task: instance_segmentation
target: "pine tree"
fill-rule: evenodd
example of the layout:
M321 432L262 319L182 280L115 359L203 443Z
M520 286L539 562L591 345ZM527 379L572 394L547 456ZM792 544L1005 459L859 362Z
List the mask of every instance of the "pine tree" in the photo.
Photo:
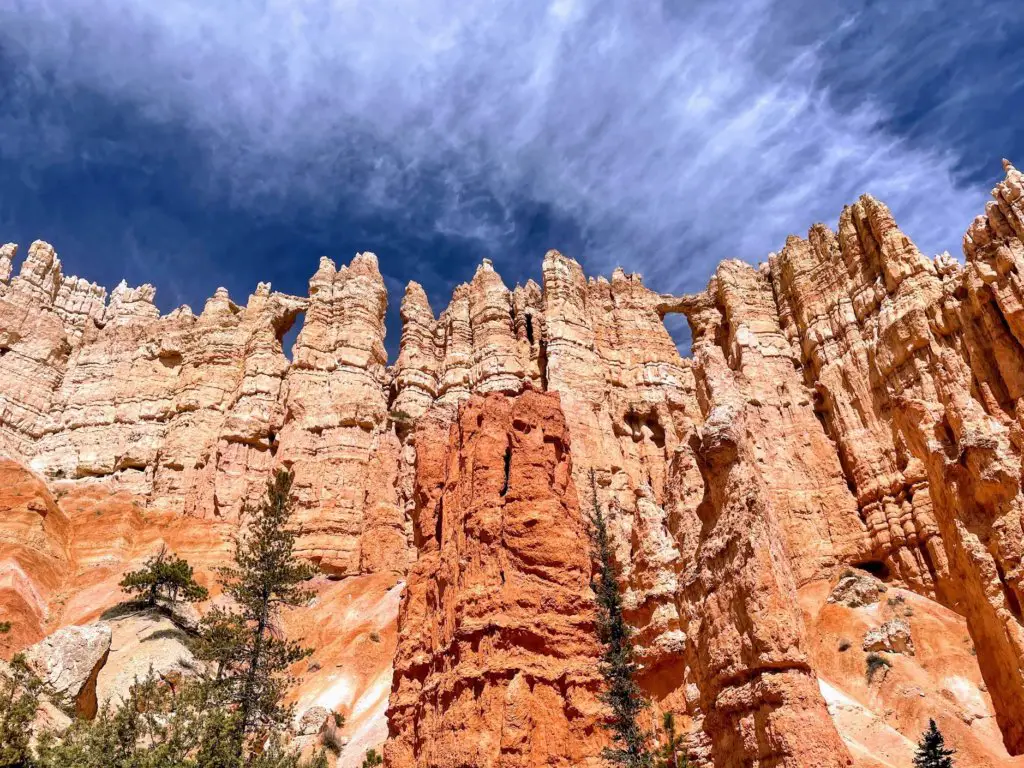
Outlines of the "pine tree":
M914 768L953 768L954 763L951 757L956 751L945 747L944 739L934 720L930 718L928 729L924 732L918 745L914 760Z
M365 753L361 768L379 768L383 762L383 758L375 749L371 748Z
M228 689L228 701L237 708L236 749L241 752L246 738L260 731L287 723L292 711L282 705L283 696L291 680L287 673L288 667L311 653L298 644L274 634L280 608L304 604L312 594L299 586L313 575L311 567L298 561L294 554L295 532L290 528L291 510L290 494L292 474L282 468L268 484L266 497L252 514L247 526L247 534L236 543L235 566L221 569L221 578L225 593L232 597L238 608L234 618L221 617L217 626L224 638L218 663L222 661L221 682Z
M192 567L184 560L173 554L168 555L167 547L161 547L157 554L147 560L142 569L127 573L119 584L126 593L144 596L146 604L153 608L162 591L172 606L179 598L188 602L198 602L206 599L208 595L207 590L194 581Z
M613 558L612 547L603 513L598 500L595 473L590 474L593 506L589 529L593 555L597 565L597 577L591 584L597 602L597 634L603 648L600 670L607 686L601 700L610 707L612 717L607 727L611 730L615 747L604 750L604 757L611 762L631 768L651 768L655 762L649 746L651 735L639 725L638 717L649 705L636 681L639 666L636 661L632 640L632 631L624 617L617 570Z
M221 682L227 669L241 662L246 643L247 627L241 616L219 607L213 607L203 617L200 623L199 634L191 643L191 649L197 659L216 664L215 683Z
M662 731L662 743L657 752L656 768L689 768L686 740L684 734L676 734L674 714L666 711L663 716Z

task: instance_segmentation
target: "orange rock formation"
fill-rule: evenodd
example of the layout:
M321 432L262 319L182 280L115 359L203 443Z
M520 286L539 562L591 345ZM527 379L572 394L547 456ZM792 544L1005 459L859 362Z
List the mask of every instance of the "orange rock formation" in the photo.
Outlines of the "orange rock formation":
M921 254L881 203L868 196L842 211L837 232L819 224L758 266L723 261L701 294L660 295L626 272L589 280L578 263L552 250L543 258L543 283L507 288L487 260L437 317L415 282L404 292L401 354L389 369L383 344L387 296L375 256L363 253L340 269L324 258L304 299L259 286L243 308L219 289L198 317L187 306L161 317L150 286L105 290L64 273L51 246L35 242L14 278L15 247L0 247L0 537L0 608L16 629L0 639L7 654L65 626L93 621L117 601L119 576L164 542L195 564L203 581L226 556L240 519L275 466L294 468L300 552L333 581L317 581L324 606L350 600L387 630L372 654L346 626L366 623L354 610L298 609L288 626L316 628L325 665L304 677L300 702L343 709L361 724L341 762L358 765L363 749L390 732L389 765L596 765L608 735L600 726L584 515L590 506L590 472L609 520L653 712L673 710L688 731L693 758L702 766L900 766L931 715L970 765L1010 766L1024 751L1024 591L1021 466L1024 434L1024 176L1007 163L1005 179L964 238L964 262ZM662 321L669 312L686 315L693 335L693 357L681 358ZM865 678L866 654L880 648L890 664L878 678ZM280 341L301 312L306 319L289 362ZM337 678L341 659L355 664L359 673ZM391 685L386 728L382 692Z

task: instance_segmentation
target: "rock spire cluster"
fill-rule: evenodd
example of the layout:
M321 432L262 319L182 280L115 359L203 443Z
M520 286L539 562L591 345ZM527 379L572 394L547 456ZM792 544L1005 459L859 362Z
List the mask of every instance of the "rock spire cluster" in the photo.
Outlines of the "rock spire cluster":
M116 538L83 551L58 490L77 504L130 504L117 530L144 530L150 515L212 538L210 566L276 466L294 469L300 553L333 580L389 572L404 579L388 711L388 766L598 766L607 735L602 731L585 520L592 471L609 520L643 669L641 682L660 710L678 713L698 766L875 766L917 733L922 709L901 709L868 735L858 717L887 690L846 661L868 650L888 652L892 680L912 679L931 709L976 696L955 712L986 727L942 726L985 766L1024 752L1024 487L1024 175L1005 162L1005 177L963 239L964 261L922 255L882 203L867 195L842 211L835 231L819 223L758 266L725 260L700 294L660 295L623 270L596 279L556 250L543 257L543 283L508 288L488 260L436 316L421 285L410 283L400 304L403 329L398 359L389 367L384 346L385 285L374 254L360 254L342 268L323 258L304 298L258 286L243 307L219 289L197 316L187 306L161 316L151 286L102 288L64 273L52 246L36 241L19 267L14 245L0 247L0 450L8 459L0 543L0 606L27 619L18 642L32 643L62 624L56 605L80 588L82 556L130 565ZM940 652L937 626L957 627L976 652L948 696L927 691L907 670ZM684 314L693 333L692 357L682 358L664 326L670 313ZM281 341L301 313L306 317L289 362ZM837 626L862 635L825 648ZM855 677L860 704L833 683ZM905 612L914 603L931 623Z

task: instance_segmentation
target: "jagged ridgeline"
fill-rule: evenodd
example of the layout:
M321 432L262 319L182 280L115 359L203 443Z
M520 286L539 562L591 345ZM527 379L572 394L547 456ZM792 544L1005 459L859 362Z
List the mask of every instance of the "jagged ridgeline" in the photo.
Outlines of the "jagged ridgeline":
M1011 765L1010 755L1024 754L1024 663L1021 453L1024 442L1024 177L1007 163L1005 179L964 237L964 261L922 255L879 201L866 196L842 211L836 230L817 224L759 265L723 261L702 293L677 297L651 291L635 273L588 279L578 263L552 250L543 258L543 283L508 288L486 260L438 316L415 282L405 290L400 354L389 367L383 341L387 295L375 255L362 253L342 268L323 258L305 298L278 293L262 283L243 307L219 289L197 317L187 306L161 317L151 287L104 289L64 274L52 247L37 241L13 278L14 246L0 249L0 447L4 451L0 558L16 576L0 582L0 606L14 621L5 649L23 647L66 625L88 623L117 601L117 581L165 541L206 583L275 468L292 469L298 555L317 567L317 602L287 614L289 628L312 636L313 657L293 695L303 711L319 706L347 717L342 763L381 745L388 766L531 765L598 766L609 737L603 729L585 518L592 470L609 524L653 723L671 711L697 765L825 766L911 764L915 741L933 717L964 765ZM692 357L681 357L663 322L669 313L686 315L693 337ZM305 317L289 361L281 341L302 313Z

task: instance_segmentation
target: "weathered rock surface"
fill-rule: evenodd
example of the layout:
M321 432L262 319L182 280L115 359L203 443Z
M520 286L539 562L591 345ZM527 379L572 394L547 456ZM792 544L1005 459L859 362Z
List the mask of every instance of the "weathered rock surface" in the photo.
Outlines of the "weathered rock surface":
M112 618L105 622L110 628L111 635L110 652L97 677L97 698L100 705L109 702L115 706L127 699L131 686L137 681L144 680L151 673L160 681L173 687L184 678L193 675L197 662L188 647L188 638L185 632L158 610L143 610Z
M877 579L867 574L856 572L851 570L844 573L828 597L828 602L841 604L853 608L875 604L888 591L888 587Z
M84 626L71 626L59 630L25 651L26 661L51 693L70 699L80 717L93 718L98 710L97 691L97 679L110 651L112 635L110 625L101 622Z
M431 518L436 543L412 566L399 617L399 640L389 714L391 737L385 752L389 766L520 765L599 765L601 708L598 702L589 555L571 473L569 438L556 395L528 391L513 399L497 393L471 399L463 405L445 443L422 447L440 452L444 459L421 464L417 476L417 514Z
M867 652L876 651L884 651L890 653L899 653L914 655L915 651L909 623L904 618L894 618L884 623L878 628L869 630L864 636L862 649Z
M392 765L464 760L574 764L594 760L604 742L589 682L552 682L553 670L585 665L586 551L562 552L561 528L538 544L529 537L513 484L502 494L503 467L529 474L530 504L576 526L590 499L591 470L611 528L647 687L660 711L673 710L689 733L695 759L706 765L886 764L868 741L914 740L927 721L925 705L883 728L864 714L876 708L818 646L819 616L845 616L848 665L863 653L858 639L887 621L910 621L918 660L929 640L913 618L895 613L881 592L900 590L960 616L978 654L955 664L974 664L988 694L983 765L1024 752L1024 491L1020 483L1024 434L1024 178L1009 162L993 200L964 236L964 262L921 254L881 202L866 196L842 211L835 231L819 223L756 268L734 260L719 264L705 291L689 296L660 295L620 268L608 278L587 278L578 263L552 250L542 261L543 283L508 288L488 261L436 317L421 286L410 284L403 299L401 353L388 369L383 343L387 295L375 256L362 254L340 269L324 258L304 299L258 287L243 308L219 289L197 318L187 306L161 317L151 287L104 289L65 274L52 247L34 242L20 267L14 246L0 247L0 451L14 461L0 464L0 608L16 629L0 642L8 653L63 625L91 620L114 602L119 575L164 542L197 565L202 579L226 556L240 520L276 466L294 468L301 553L331 577L396 579L408 573L391 701ZM359 679L375 692L353 745L380 746L390 660L375 656ZM663 324L669 313L685 314L693 334L693 358L682 359ZM302 312L306 318L289 362L280 340ZM818 594L822 605L800 617L799 595ZM898 653L884 690L911 657ZM533 638L541 621L554 622L551 637ZM859 625L849 611L884 614ZM567 478L540 482L552 466ZM925 704L946 689L927 687ZM535 446L536 434L560 436Z
M44 628L49 618L49 604L63 583L69 568L71 531L68 519L56 503L43 481L12 461L0 458L0 580L0 620L11 621L11 632L0 636L0 643L20 648L40 640L45 634Z

